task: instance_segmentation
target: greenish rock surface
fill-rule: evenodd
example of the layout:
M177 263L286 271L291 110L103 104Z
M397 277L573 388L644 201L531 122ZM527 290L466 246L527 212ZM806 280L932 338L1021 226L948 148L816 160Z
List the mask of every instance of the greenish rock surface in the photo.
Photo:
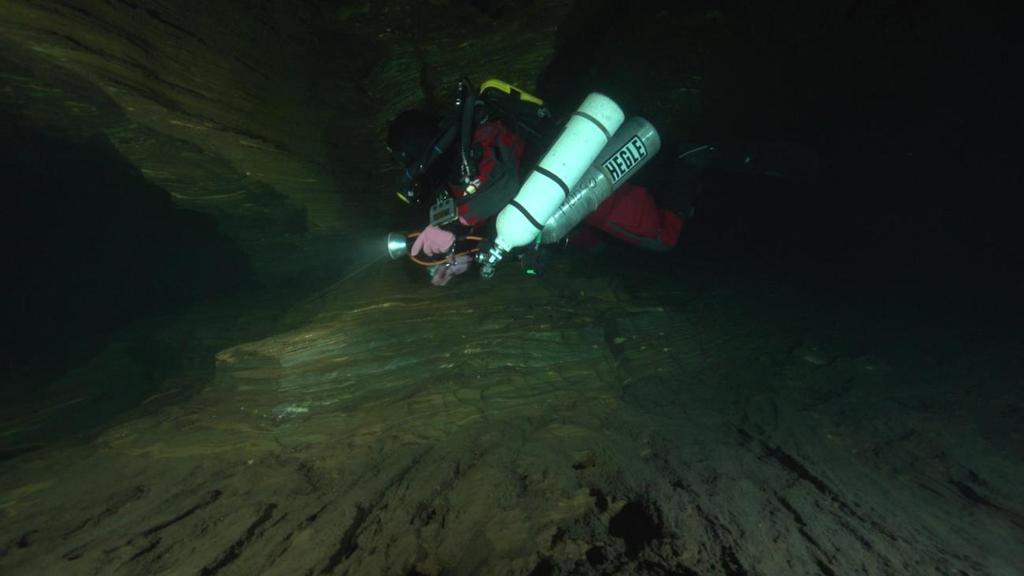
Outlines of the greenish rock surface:
M1013 429L1013 409L983 423L975 415L1000 412L993 404L1009 373L992 372L981 395L968 384L977 365L1011 366L1012 350L963 360L964 370L946 371L894 357L881 360L895 345L879 343L873 356L853 342L831 344L833 362L819 365L793 354L803 341L826 341L837 335L788 312L802 296L768 286L709 285L665 291L576 274L562 261L542 283L506 269L491 282L469 280L442 290L410 285L400 268L375 268L356 283L343 283L310 298L291 313L307 319L290 331L223 349L216 356L216 379L200 392L114 426L89 445L27 455L0 480L4 551L0 564L8 573L175 573L526 574L538 568L575 573L900 573L949 569L971 573L1012 574L1019 569L1020 493L1013 488L1020 460L1007 460L998 428Z

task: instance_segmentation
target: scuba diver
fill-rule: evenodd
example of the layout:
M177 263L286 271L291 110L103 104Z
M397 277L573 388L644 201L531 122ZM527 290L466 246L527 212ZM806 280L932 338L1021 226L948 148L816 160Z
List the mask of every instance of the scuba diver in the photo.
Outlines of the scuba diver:
M489 278L508 253L515 254L528 275L539 272L542 246L572 239L585 240L588 227L645 250L666 251L675 246L684 223L680 215L659 207L647 189L626 181L660 149L660 135L644 118L626 118L616 103L602 94L591 94L574 114L562 121L553 120L542 100L499 80L488 80L476 91L467 80L462 80L453 110L443 118L419 109L403 111L388 125L387 142L390 153L405 168L399 199L410 205L429 206L429 224L420 233L388 235L388 250L392 258L407 256L428 269L434 285L443 285L478 263L482 277Z

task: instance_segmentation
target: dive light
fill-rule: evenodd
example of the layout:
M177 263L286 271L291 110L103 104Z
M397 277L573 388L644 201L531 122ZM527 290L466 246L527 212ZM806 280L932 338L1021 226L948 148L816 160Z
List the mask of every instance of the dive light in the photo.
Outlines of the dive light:
M402 233L398 232L392 232L387 235L387 253L392 260L396 260L404 257L408 255L413 239Z

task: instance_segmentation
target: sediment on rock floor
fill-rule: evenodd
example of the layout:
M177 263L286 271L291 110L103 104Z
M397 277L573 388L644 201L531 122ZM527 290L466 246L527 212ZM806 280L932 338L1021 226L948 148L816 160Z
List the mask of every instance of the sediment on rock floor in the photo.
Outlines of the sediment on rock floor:
M807 326L780 326L734 289L631 292L606 279L555 273L544 283L511 273L492 283L468 281L441 291L411 284L395 267L321 294L303 304L314 318L303 327L220 351L215 381L190 401L117 425L89 445L27 454L1 477L0 569L9 574L563 574L781 574L1019 574L1024 520L1014 483L1021 466L993 430L1019 434L1011 414L982 423L975 416L993 408L962 386L971 358L942 383L917 381L935 376L900 360L808 344ZM742 317L764 323L737 330ZM1010 360L995 353L984 360L994 365Z

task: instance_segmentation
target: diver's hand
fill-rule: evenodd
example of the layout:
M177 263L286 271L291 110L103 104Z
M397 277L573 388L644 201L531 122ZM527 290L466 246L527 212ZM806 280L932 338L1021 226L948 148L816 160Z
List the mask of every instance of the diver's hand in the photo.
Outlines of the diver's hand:
M432 277L431 283L436 286L445 286L451 278L467 271L474 258L467 254L453 256L448 264L439 266Z
M412 256L417 256L421 251L428 256L446 253L455 242L455 235L451 232L442 229L432 225L428 225L418 236L414 242L411 251Z

